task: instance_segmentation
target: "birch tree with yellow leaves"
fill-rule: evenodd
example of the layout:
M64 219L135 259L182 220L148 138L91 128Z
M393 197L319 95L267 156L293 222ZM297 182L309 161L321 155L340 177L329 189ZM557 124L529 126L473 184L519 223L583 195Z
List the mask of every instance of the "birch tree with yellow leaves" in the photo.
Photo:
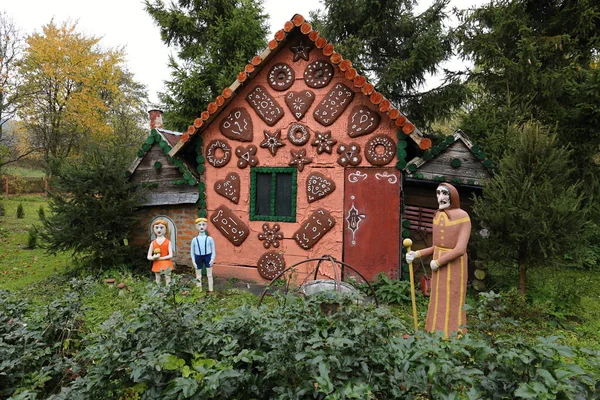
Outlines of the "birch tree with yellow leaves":
M136 112L143 108L139 97L146 97L145 88L137 92L135 98L123 97L122 84L134 84L131 75L126 73L123 64L125 54L122 49L103 49L100 45L101 37L87 36L77 31L77 24L70 22L59 24L52 21L37 32L27 37L27 44L19 70L23 83L21 88L26 97L19 110L19 117L24 123L30 143L40 149L43 160L47 167L50 159L63 159L82 150L82 146L91 142L100 142L113 138L115 131L111 119L116 104L130 101L135 104Z

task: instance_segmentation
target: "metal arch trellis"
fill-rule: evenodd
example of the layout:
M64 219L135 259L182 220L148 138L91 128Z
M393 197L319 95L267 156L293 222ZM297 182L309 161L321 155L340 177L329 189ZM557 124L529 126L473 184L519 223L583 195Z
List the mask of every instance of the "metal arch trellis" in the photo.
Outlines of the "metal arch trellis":
M380 305L375 291L371 284L368 281L360 272L350 265L342 261L336 259L330 255L326 255L316 258L310 258L296 263L282 271L272 279L263 291L259 299L257 306L260 307L264 297L268 291L276 281L290 271L294 271L299 265L306 263L317 261L317 264L314 270L314 275L311 271L302 282L302 284L309 283L305 281L312 275L314 280L316 282L319 270L323 262L329 261L333 268L334 273L335 289L336 291L341 292L342 285L341 285L344 268L348 268L355 273L366 283L375 302L376 306ZM289 293L291 278L286 280L285 293Z

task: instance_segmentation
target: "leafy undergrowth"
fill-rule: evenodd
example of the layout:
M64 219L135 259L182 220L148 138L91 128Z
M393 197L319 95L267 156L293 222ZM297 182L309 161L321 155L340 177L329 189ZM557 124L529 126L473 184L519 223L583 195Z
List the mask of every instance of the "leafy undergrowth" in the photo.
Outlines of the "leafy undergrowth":
M6 289L13 290L23 288L47 278L54 274L66 271L71 263L70 257L66 254L48 255L43 249L38 246L32 249L28 247L28 240L29 232L32 227L41 227L39 212L41 206L48 213L47 200L41 196L13 196L8 199L2 200L0 202L4 207L4 215L0 217L0 289ZM23 218L17 218L17 209L21 203L24 213Z
M494 326L506 323L497 294L482 296L470 312L481 324L462 337L444 340L438 335L421 333L412 336L412 327L387 307L357 304L353 297L315 296L308 299L294 296L269 298L264 307L256 308L256 297L245 291L208 295L178 281L168 289L123 275L118 277L132 288L122 292L94 279L72 280L63 285L64 294L43 307L30 307L20 295L0 291L0 375L0 397L75 399L93 398L232 399L273 398L361 399L378 398L428 399L447 398L593 398L600 392L594 387L600 378L600 353L565 346L556 336L531 340L493 332ZM119 310L98 325L109 308ZM573 362L584 358L584 368ZM338 311L324 314L323 308Z

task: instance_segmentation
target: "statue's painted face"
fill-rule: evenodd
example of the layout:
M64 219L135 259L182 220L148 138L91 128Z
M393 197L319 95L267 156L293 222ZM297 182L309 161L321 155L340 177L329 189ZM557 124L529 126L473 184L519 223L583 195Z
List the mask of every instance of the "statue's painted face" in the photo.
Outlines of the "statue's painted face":
M153 226L153 230L154 234L158 237L164 237L166 233L166 229L167 229L165 225L160 223Z
M207 229L207 222L199 222L195 225L199 233L204 233Z
M440 211L449 207L451 202L450 197L450 190L445 186L439 185L436 191L436 194L439 207Z

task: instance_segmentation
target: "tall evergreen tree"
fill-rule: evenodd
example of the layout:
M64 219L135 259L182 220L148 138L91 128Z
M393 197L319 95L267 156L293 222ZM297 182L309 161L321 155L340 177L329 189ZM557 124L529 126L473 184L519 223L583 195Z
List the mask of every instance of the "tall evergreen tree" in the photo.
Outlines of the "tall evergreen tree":
M179 0L171 2L168 8L162 0L145 0L146 9L160 28L162 39L168 46L176 46L178 50L178 60L173 57L169 60L172 79L166 82L166 91L158 95L165 108L166 121L170 128L184 130L224 88L229 86L252 57L260 50L266 47L266 36L268 32L267 15L263 13L262 0Z
M323 0L325 11L311 14L313 25L326 38L335 45L337 51L352 61L355 68L370 79L382 93L403 111L418 126L428 130L434 121L451 117L452 111L466 101L468 90L457 78L447 75L446 81L440 86L425 92L420 92L429 74L441 72L440 64L452 56L453 33L443 27L447 17L445 9L449 0L437 0L426 10L420 14L415 13L413 0Z
M556 137L548 134L536 123L526 123L516 132L517 137L513 145L508 146L506 153L500 163L499 171L485 188L483 197L474 199L473 211L481 225L489 230L489 236L477 244L485 249L490 258L504 265L519 265L519 291L525 294L527 286L527 272L530 267L558 265L560 262L557 256L562 256L566 251L575 252L578 246L584 246L581 234L586 224L586 213L581 206L582 196L578 194L580 183L572 184L569 177L574 168L570 162L571 151L557 145Z
M600 151L600 71L598 67L600 46L600 2L593 0L553 0L549 1L521 0L494 0L481 7L461 12L461 25L457 31L463 55L472 59L476 67L469 73L469 79L482 93L472 112L467 115L461 127L473 138L500 157L505 148L500 144L507 136L508 128L512 123L520 124L533 118L556 130L560 144L569 146L574 150L572 162L577 166L575 179L588 178L588 183L598 172L598 155Z

